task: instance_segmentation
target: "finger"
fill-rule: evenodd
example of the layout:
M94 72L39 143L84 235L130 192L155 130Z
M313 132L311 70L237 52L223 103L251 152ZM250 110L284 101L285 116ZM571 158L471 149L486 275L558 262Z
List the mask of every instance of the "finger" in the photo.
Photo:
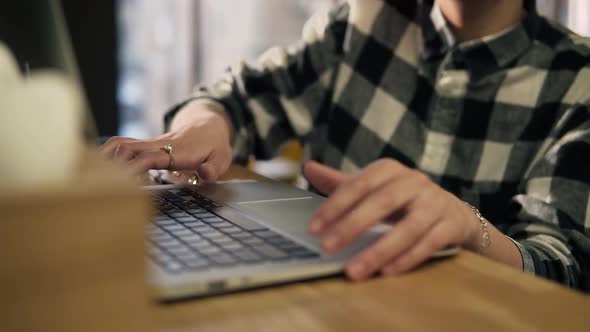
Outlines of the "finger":
M123 161L129 161L141 153L151 151L157 151L167 143L159 140L155 140L145 141L136 140L134 141L130 141L119 143L115 150L113 157L118 160Z
M422 238L438 221L438 217L430 214L422 209L413 210L402 220L397 224L395 228L367 249L352 259L346 266L346 274L353 280L364 280L368 278L383 267L388 262L396 258Z
M393 215L400 215L413 200L421 194L428 195L424 191L425 186L421 177L411 176L406 176L401 178L394 178L371 193L365 196L345 215L339 218L334 223L326 225L321 234L321 241L323 249L330 253L336 253L344 247L349 244L358 236L374 225L387 219Z
M149 151L143 152L138 155L128 163L127 167L132 174L141 174L151 169L157 169L159 170L168 169L170 162L170 156L164 151L158 150L153 151Z
M360 200L365 196L393 178L400 176L406 168L394 162L378 162L370 165L361 172L339 187L332 195L319 209L313 216L310 225L310 231L314 234L319 234L330 224L335 222L347 212Z
M112 137L108 139L106 143L101 146L100 149L101 154L107 158L112 159L116 150L119 145L119 144L127 142L137 141L136 139L124 137Z
M227 171L231 163L231 152L225 151L228 153L213 151L210 155L198 168L197 172L200 179L205 182L211 182L216 181L218 177Z
M460 244L460 235L452 223L446 222L441 222L437 224L416 244L397 258L386 264L382 270L382 274L390 276L397 275L410 271L431 258L437 252L451 245Z
M330 167L326 166L314 161L311 161L305 164L304 170L304 174L308 181L316 188L321 192L325 194L330 194L342 183L350 177L344 173L336 170Z

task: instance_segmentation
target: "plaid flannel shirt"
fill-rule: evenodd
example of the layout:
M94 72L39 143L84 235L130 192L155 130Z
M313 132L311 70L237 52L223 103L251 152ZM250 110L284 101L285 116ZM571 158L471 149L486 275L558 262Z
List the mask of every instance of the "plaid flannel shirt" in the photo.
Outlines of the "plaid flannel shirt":
M315 16L305 25L302 41L286 48L273 48L263 55L255 66L242 63L230 68L223 79L213 86L197 88L191 99L208 98L222 104L230 116L235 130L234 149L236 161L243 161L253 155L259 158L272 157L286 140L296 138L304 144L306 160L313 159L347 172L354 172L380 158L394 158L406 165L426 173L443 188L479 208L484 216L517 244L522 255L524 270L585 291L590 291L590 115L590 50L588 41L530 10L521 23L503 32L475 41L459 43L433 0L411 1L350 0L328 14ZM168 122L186 101L167 114Z

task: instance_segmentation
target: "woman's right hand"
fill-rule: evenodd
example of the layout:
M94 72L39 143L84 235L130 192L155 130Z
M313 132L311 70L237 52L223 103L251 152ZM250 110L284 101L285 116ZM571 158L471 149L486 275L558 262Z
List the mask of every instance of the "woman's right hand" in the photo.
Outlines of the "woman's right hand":
M218 104L207 101L197 100L190 103L177 113L171 125L171 131L154 139L144 140L122 137L114 137L110 139L102 146L101 151L104 156L124 164L127 169L133 174L140 174L152 169L166 169L173 171L189 171L196 172L200 180L207 181L214 181L228 169L232 160L231 138L232 134L231 122L222 107ZM173 147L172 156L175 164L169 169L170 157L167 152L160 149L169 144Z

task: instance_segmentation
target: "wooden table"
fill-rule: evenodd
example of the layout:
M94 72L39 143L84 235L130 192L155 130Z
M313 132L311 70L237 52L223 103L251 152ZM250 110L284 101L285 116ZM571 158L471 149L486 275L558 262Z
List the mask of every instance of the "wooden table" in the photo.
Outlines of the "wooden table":
M506 331L590 331L590 297L542 279L515 270L469 252L463 252L454 258L433 262L407 275L391 278L377 278L367 282L356 284L341 277L274 287L235 294L156 306L155 317L162 331L282 331ZM224 179L238 179L258 178L254 174L234 165Z

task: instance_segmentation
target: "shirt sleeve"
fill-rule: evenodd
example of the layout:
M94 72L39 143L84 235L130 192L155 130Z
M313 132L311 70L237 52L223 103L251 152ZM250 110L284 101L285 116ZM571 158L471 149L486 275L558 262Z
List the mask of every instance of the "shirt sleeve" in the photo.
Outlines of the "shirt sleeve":
M523 257L524 270L571 287L590 292L590 137L590 109L587 103L569 107L559 120L553 130L552 138L547 140L531 166L520 190L520 194L514 197L510 208L509 221L513 221L506 233L515 241Z
M293 138L304 141L312 130L326 122L323 115L331 102L332 87L343 52L349 8L345 3L328 13L317 14L306 23L301 40L288 47L275 47L266 52L252 65L242 62L228 68L223 78L212 86L198 86L191 98L173 108L164 118L167 126L177 111L192 100L204 98L215 101L223 105L232 122L234 130L234 161L243 163L252 155L260 159L271 158L286 141Z

